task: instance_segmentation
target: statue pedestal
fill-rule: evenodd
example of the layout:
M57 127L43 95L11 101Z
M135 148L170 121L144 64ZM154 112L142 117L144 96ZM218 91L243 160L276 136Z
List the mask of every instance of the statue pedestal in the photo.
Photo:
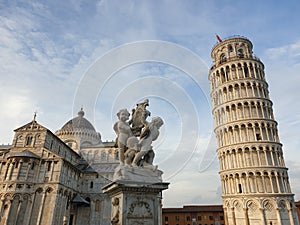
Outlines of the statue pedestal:
M161 225L162 220L161 216L162 212L161 197L162 199L162 191L168 188L169 183L153 183L141 182L125 180L117 180L103 187L103 192L108 194L110 196L112 204L111 211L111 225Z
M113 178L113 181L124 181L133 182L131 181L137 182L150 184L155 183L161 183L162 181L162 176L163 172L162 171L157 169L157 166L148 165L150 166L148 167L134 167L126 165L119 165L115 170Z

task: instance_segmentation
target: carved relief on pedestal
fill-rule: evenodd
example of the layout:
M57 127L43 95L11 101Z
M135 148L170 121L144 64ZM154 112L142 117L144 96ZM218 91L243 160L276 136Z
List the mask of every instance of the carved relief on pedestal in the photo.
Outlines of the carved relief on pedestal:
M141 224L146 225L150 224L149 225L153 224L154 217L153 212L153 200L149 199L142 198L138 197L139 198L135 198L128 206L127 212L127 218L129 222L129 224L134 224L139 225Z
M119 225L120 223L120 203L119 198L115 197L112 202L112 214L111 225Z
M130 206L128 211L127 217L141 217L145 218L148 217L152 218L153 215L149 203L142 201L134 201Z

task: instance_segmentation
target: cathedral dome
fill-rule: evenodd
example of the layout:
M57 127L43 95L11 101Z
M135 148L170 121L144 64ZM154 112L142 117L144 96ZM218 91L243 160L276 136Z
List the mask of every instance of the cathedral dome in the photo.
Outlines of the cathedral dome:
M101 137L100 133L96 132L96 131L93 125L85 118L84 117L84 112L82 108L78 113L78 116L70 120L59 130L55 133L58 137L68 145L74 150L79 153L81 148L84 147L89 147L97 145L102 142L101 141Z
M93 126L88 120L84 118L84 112L82 109L78 112L78 116L70 120L62 127L60 131L81 131L88 130L96 132L95 128Z

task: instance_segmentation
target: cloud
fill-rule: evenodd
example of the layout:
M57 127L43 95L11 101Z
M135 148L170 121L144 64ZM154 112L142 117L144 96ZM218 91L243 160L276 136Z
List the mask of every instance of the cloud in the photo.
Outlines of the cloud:
M281 65L284 63L288 65L292 65L299 64L300 62L300 41L297 41L297 42L290 44L278 47L271 48L267 49L265 53L266 55L270 60L279 61Z

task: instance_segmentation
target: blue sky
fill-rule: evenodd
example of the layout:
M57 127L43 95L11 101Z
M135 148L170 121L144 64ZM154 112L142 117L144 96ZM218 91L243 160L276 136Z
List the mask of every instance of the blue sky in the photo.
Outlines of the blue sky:
M88 118L102 135L103 140L115 139L111 126L116 119L115 114L118 109L126 107L130 110L136 102L146 97L150 98L150 110L153 116L160 115L165 121L161 137L156 144L156 162L165 173L165 179L171 182L170 189L164 193L164 206L180 206L184 204L210 204L221 203L217 160L213 160L215 153L215 146L209 94L208 71L212 63L209 53L216 42L215 33L224 38L236 34L248 37L254 45L254 52L265 64L271 99L274 103L275 116L279 124L279 135L284 147L286 164L289 168L290 179L295 198L300 200L300 163L297 159L300 143L298 135L300 131L300 104L297 98L300 94L299 84L300 48L300 5L299 1L162 1L84 1L77 0L55 1L0 1L0 82L1 90L0 101L2 108L0 112L0 143L11 143L14 129L26 123L32 119L34 111L38 111L37 121L54 132L75 115L82 105ZM148 48L145 55L145 47L151 39L162 48L167 49L164 56ZM126 59L120 58L126 48ZM141 43L141 47L137 48L135 43Z

